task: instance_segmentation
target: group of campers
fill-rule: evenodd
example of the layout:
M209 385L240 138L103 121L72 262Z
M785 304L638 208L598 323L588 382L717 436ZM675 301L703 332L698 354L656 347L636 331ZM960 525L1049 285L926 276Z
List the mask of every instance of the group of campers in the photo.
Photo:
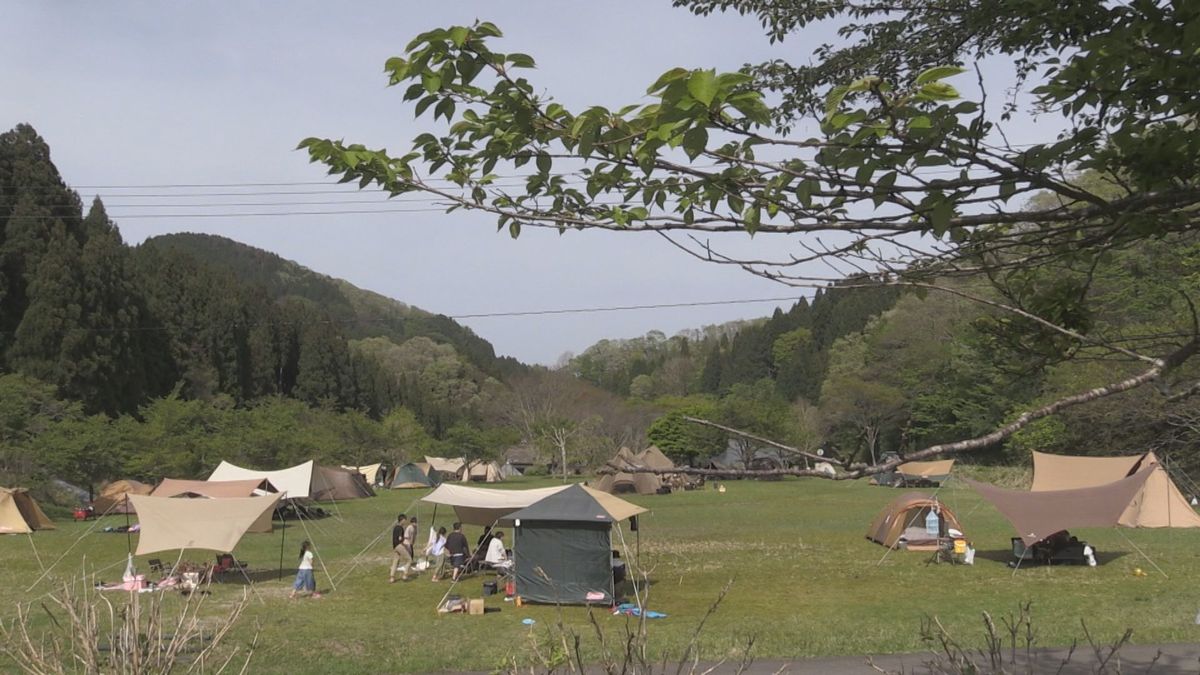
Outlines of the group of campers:
M432 570L431 581L438 582L444 578L448 567L451 571L451 580L456 581L466 572L482 567L503 571L511 570L513 562L504 542L504 533L486 525L472 552L467 537L463 532L461 522L454 522L448 534L445 527L431 528L428 542L422 552L428 569ZM399 571L401 581L407 581L418 568L415 550L418 522L416 515L410 518L401 512L392 528L392 562L389 568L389 583L395 583Z

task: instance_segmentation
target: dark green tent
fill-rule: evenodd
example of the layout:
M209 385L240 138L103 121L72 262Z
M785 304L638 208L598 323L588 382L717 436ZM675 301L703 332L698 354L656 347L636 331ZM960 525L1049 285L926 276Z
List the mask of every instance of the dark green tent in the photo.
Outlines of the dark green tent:
M611 528L614 523L646 510L611 495L594 491L577 484L545 498L504 518L503 522L512 524L514 532L513 548L516 594L526 601L563 604L612 603L614 590Z
M398 467L389 487L394 489L399 488L430 488L435 487L441 483L440 474L430 467L427 471L417 464L410 462Z

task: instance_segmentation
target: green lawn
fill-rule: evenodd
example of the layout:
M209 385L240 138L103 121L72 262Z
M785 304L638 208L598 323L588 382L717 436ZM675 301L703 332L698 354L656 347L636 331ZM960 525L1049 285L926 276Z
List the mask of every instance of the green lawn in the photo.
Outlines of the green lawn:
M775 482L730 482L726 493L711 490L632 499L653 510L642 521L641 555L652 581L649 606L670 616L650 623L652 651L678 653L723 584L734 579L731 591L702 636L703 659L726 657L749 636L756 637L755 656L769 658L920 650L919 628L922 617L935 613L954 634L975 638L980 634L980 611L1005 614L1031 599L1040 644L1063 644L1082 636L1081 617L1094 635L1109 639L1133 627L1135 643L1180 642L1200 639L1194 620L1200 605L1194 568L1200 553L1200 531L1082 530L1074 532L1101 550L1101 567L1034 568L1013 573L1003 562L1012 530L998 514L966 488L949 486L941 494L959 516L981 554L974 566L927 565L927 554L896 551L879 564L885 549L863 538L869 521L897 492L864 484L804 479ZM252 670L256 672L360 672L489 669L507 655L521 653L530 633L520 620L535 618L537 631L546 631L559 612L553 607L516 607L495 597L487 602L502 611L481 616L438 616L433 609L448 585L430 583L426 575L407 583L387 584L388 540L386 536L363 557L367 560L320 600L287 601L292 576L256 584L259 598L247 611L238 639L248 641L258 623L262 631ZM388 526L397 511L418 512L427 527L433 507L413 504L423 491L402 490L339 505L340 516L307 525L328 570L338 576L357 552ZM26 536L0 537L0 602L8 619L14 602L33 600L53 587L48 581L25 593L40 571ZM55 568L58 579L121 562L126 549L125 535L95 533L83 539ZM279 533L246 536L236 554L257 569L274 569L279 558ZM46 565L59 556L90 525L59 521L59 530L34 534L32 540ZM293 563L304 530L290 522L285 556ZM215 607L241 594L241 586L229 583L214 586ZM562 610L567 622L585 629L586 609L573 607ZM1170 577L1163 578L1124 540L1123 534L1154 559ZM474 577L459 586L464 595L479 596L482 578ZM544 478L506 483L513 488L553 484ZM619 632L625 619L601 615L601 624ZM108 581L120 577L120 565L100 573ZM453 516L442 508L436 522L448 525ZM318 587L328 590L328 578L318 569ZM123 517L109 517L105 524L123 524ZM1136 566L1151 575L1134 577Z

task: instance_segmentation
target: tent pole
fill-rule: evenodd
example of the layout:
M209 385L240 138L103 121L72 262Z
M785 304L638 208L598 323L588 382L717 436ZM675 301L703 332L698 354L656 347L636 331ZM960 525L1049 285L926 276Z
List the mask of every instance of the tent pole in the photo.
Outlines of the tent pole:
M1158 571L1166 578L1170 577L1141 549L1129 539L1127 535L1122 531L1118 530L1127 543L1131 546L1143 557Z
M286 536L286 512L281 512L281 527L280 531L281 533L279 559L279 566L278 575L279 580L283 580L283 570L284 544Z
M30 544L33 550L40 569L45 572L45 566L42 560L34 542L31 533L26 533Z
M128 492L124 496L124 509L126 518L126 530L125 532L127 536L127 553L132 553L131 534L129 531L130 523L130 517L129 512L130 508L129 503Z

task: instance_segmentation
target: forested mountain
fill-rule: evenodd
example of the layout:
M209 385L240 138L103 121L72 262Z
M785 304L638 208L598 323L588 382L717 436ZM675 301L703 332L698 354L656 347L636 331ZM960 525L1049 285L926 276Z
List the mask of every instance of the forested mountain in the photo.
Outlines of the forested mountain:
M465 327L442 315L436 315L379 294L359 288L343 280L320 274L279 256L220 236L188 233L161 235L147 240L142 247L183 253L214 269L225 270L241 281L265 291L267 297L276 302L299 300L318 307L338 323L345 335L352 339L385 337L398 344L414 337L426 337L438 343L450 345L473 365L491 375L499 377L522 372L523 365L510 357L497 358L492 345Z

